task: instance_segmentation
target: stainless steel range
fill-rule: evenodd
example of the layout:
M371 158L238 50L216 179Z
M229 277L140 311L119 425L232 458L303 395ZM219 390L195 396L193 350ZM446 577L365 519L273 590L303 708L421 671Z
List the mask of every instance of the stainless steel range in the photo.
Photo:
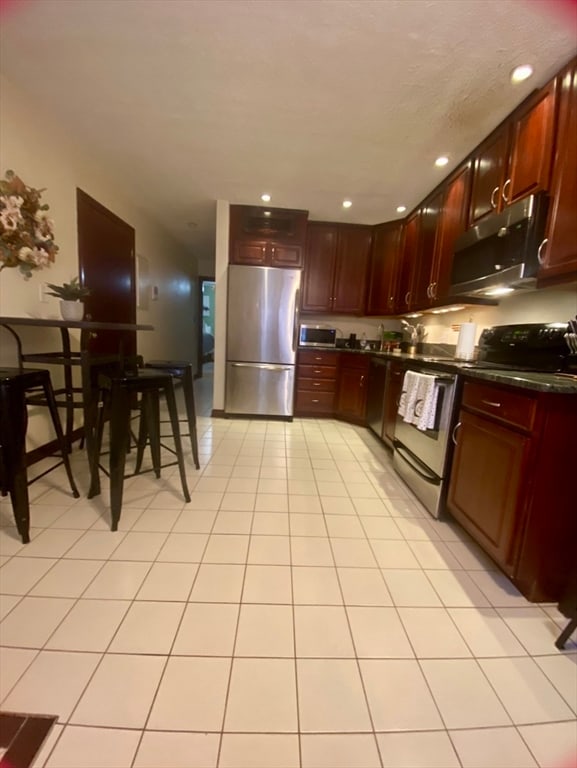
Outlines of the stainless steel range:
M485 329L480 337L478 361L464 363L445 358L429 358L408 362L403 382L403 390L396 419L393 462L395 469L434 517L439 517L444 509L453 445L451 436L459 409L461 382L460 372L473 368L543 372L555 372L568 370L572 359L564 338L567 328L565 323L506 325Z

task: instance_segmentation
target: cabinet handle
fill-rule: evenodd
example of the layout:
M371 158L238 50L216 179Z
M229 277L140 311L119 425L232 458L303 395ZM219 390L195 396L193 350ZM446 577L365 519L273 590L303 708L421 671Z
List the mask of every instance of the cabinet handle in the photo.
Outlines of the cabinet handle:
M405 295L405 304L408 306L410 302L411 292L412 291L407 291L407 292Z
M310 402L315 403L319 403L319 399L312 399L312 401Z
M276 255L275 254L275 249L276 251L275 247L272 247L272 256Z
M497 205L495 201L495 196L498 192L499 190L499 186L496 186L492 192L491 195L490 200L491 208L496 209Z
M501 407L501 403L484 400L481 401L481 402L486 405L497 408Z
M365 377L364 375L361 375L360 380L360 386L362 386L364 385L364 381Z
M402 371L393 371L392 374L393 376L397 376L397 377L402 375Z
M460 427L462 422L458 422L455 426L452 432L452 440L455 446L456 444L457 446L457 431Z
M322 372L322 371L317 369L317 370L312 371L316 374L321 374Z
M262 247L261 250L263 254L264 255L266 251L266 248L264 247Z
M427 289L426 293L428 298L431 298L431 293L432 283L429 283L428 287L427 285Z
M507 187L511 184L511 180L510 178L505 181L505 182L503 186L502 193L502 198L505 203L508 204L511 202L507 197L506 192Z
M313 386L319 387L320 386L321 386L320 382L313 382Z
M436 299L437 297L437 283L436 281L432 283L431 290L431 299Z
M538 261L540 265L543 265L545 261L542 254L544 248L548 242L548 238L544 238L540 244L538 249L537 256Z
M322 357L315 357L315 361L321 362L322 361Z

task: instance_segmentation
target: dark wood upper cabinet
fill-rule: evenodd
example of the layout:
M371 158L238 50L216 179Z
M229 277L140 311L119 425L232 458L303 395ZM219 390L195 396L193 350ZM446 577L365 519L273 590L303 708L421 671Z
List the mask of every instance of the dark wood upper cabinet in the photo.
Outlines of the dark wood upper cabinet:
M400 260L397 285L396 308L397 313L403 313L408 311L415 305L414 298L414 287L420 243L421 219L421 210L419 210L406 221L404 243Z
M345 225L317 222L311 222L308 227L307 243L304 269L301 308L303 312L330 312L344 314L363 314L364 308L367 276L372 237L372 228L360 225Z
M508 172L501 194L501 203L503 207L534 192L549 189L553 152L556 99L556 81L554 80L523 104L513 115L511 122L511 148Z
M438 225L434 260L431 272L431 281L428 287L428 298L432 301L446 298L448 294L455 243L457 239L467 228L467 223L472 170L471 165L469 161L450 178L445 191L443 204Z
M404 223L399 221L377 225L374 229L372 250L370 264L369 281L366 314L371 315L380 315L394 314L396 305L396 284L403 244Z
M541 250L541 265L538 276L538 285L545 285L573 279L577 276L577 85L577 59L559 76L559 112L555 154L551 187L551 197L547 228L547 239Z
M333 309L334 313L360 314L364 312L368 270L372 239L372 227L348 225L338 227L337 253L334 288L333 293Z
M230 212L229 259L231 263L258 266L269 266L291 268L302 268L308 211L237 205L231 205Z
M333 286L337 248L337 229L335 225L316 222L310 222L307 229L306 250L302 286L301 309L305 312L328 312L332 311Z
M487 138L473 154L474 169L469 224L473 226L486 216L496 211L500 211L512 203L532 193L549 189L554 140L556 109L556 81L553 80L523 102L518 109Z
M509 145L509 124L507 123L499 128L485 140L474 154L473 165L473 181L469 220L470 226L474 226L482 219L495 211L499 210L501 195L507 167L507 153Z
M432 272L434 262L438 228L443 208L444 190L440 190L436 194L425 201L421 208L420 225L420 233L415 268L415 276L412 289L411 304L418 307L426 306L431 298Z

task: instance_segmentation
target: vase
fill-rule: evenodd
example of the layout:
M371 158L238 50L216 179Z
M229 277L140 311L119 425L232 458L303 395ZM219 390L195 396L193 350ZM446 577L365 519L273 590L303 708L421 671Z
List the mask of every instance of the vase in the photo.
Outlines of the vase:
M82 301L66 300L60 300L60 311L63 319L65 320L79 322L77 321L82 321L84 314L84 305Z

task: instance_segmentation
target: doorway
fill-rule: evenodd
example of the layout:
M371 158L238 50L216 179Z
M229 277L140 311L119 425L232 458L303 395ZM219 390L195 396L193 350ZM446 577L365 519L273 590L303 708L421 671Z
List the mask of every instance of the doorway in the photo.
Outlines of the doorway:
M85 320L132 323L136 321L135 255L135 232L132 227L80 189L77 189L77 206L79 267L81 282L92 291L85 302ZM122 340L118 331L99 331L90 335L88 350L91 354L107 354L117 352L121 343L124 354L131 356L136 355L136 331L121 332Z
M204 372L211 370L214 359L215 317L215 284L214 277L199 276L198 305L198 316L201 320L198 324L199 334L197 349L198 349L197 377L202 377L204 367Z

